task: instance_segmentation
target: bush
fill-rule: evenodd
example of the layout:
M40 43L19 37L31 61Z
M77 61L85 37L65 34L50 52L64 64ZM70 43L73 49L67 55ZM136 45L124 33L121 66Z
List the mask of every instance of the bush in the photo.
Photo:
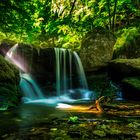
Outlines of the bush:
M120 31L119 30L117 34L119 35L119 36L116 43L114 47L114 53L113 58L136 58L140 57L140 28L133 27L129 27L129 28L126 29L126 28Z

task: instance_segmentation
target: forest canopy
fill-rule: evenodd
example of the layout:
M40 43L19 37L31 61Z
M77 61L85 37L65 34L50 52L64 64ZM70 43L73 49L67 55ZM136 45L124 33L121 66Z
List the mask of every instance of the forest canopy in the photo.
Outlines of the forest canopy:
M76 49L74 48L80 48L80 43L84 35L95 27L101 27L111 31L113 33L118 37L125 33L130 31L134 31L134 34L139 32L140 14L140 0L23 0L1 0L0 3L0 42L4 39L8 39L13 40L17 42L21 42L35 44L41 47L45 46L52 47L56 47L54 46L60 47Z

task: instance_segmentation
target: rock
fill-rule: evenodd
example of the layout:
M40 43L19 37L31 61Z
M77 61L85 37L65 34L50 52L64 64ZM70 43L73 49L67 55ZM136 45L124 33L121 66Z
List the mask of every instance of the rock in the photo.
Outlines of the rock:
M128 33L125 41L124 42L122 38L120 41L116 42L115 47L116 45L115 51L114 49L113 57L114 59L119 58L125 58L129 59L129 58L133 59L131 58L136 58L140 57L140 32L138 33L137 34L135 30L135 33L131 33L131 32ZM120 43L125 42L122 44Z
M112 59L113 51L113 47L115 43L116 39L113 34L112 34L104 29L99 28L95 28L95 29L86 34L82 42L81 49L79 53L80 57L84 67L85 71L92 71L97 70L103 67L107 66L108 62Z
M16 44L16 42L9 40L3 40L0 45L0 55L1 55L5 56L7 52L10 48Z
M17 58L20 63L22 63L22 64L24 68L27 73L32 73L30 72L34 69L32 69L33 61L37 59L38 54L38 50L33 46L29 44L27 44L19 43L17 48L14 53L14 57L18 57Z
M7 83L14 84L18 83L20 79L19 76L19 71L14 67L16 66L14 66L5 60L3 56L0 55L0 83Z
M131 99L140 100L140 77L131 77L123 79L122 83L123 97L123 98L127 99Z
M5 106L5 110L6 109L9 107L17 105L19 103L21 94L20 93L18 87L20 79L19 75L19 71L14 67L16 66L14 66L5 60L3 56L0 55L0 103L1 101L0 108L3 110Z
M109 64L109 69L108 67L110 78L111 76L112 80L116 81L120 81L124 78L129 77L140 76L140 58L136 58L138 59L118 59L112 60Z
M55 79L51 77L54 77L55 73L55 66L54 68L55 60L55 55L54 48L42 48L38 49L31 45L27 44L23 44L19 43L17 48L14 54L14 57L18 57L17 58L22 64L24 66L25 72L30 73L40 84L45 83L47 83L46 80L55 80Z
M39 53L36 56L35 54L32 62L32 70L31 72L34 76L35 75L36 78L40 84L47 83L47 81L50 81L51 85L56 79L55 78L55 53L53 48L43 48L45 49L40 49Z

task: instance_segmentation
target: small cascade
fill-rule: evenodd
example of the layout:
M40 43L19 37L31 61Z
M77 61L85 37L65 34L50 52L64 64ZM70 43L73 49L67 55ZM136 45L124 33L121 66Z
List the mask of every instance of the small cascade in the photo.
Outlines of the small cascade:
M76 52L73 52L74 57L75 61L76 67L78 74L80 82L80 87L84 89L88 90L88 86L86 78L83 67L82 63L80 59L80 58Z
M65 49L55 48L56 65L56 87L57 95L60 96L62 92L65 93L67 92L68 88L68 84L67 79L69 76L68 77L67 66L67 61L66 63L67 57L67 50Z
M23 90L24 96L24 97L28 98L32 100L39 99L44 99L45 98L41 90L38 85L35 81L31 76L32 75L30 75L26 73L22 74L21 72L20 76L21 78L20 85L22 92Z
M60 91L61 89L60 88L61 84L60 81L61 83L60 78L60 53L59 49L57 49L55 48L56 62L56 91L58 96L60 96Z
M69 56L69 68L70 72L69 70L70 74L70 75L72 75L72 55L71 50L68 50ZM72 89L72 76L71 76L70 77L70 89Z
M74 50L74 52L68 49L56 48L55 48L56 66L56 87L57 95L60 96L63 94L75 94L74 98L75 97L76 97L76 93L79 97L76 98L80 98L86 97L86 99L87 99L89 95L87 82L83 67L80 59L78 55ZM77 87L74 86L73 83L74 80L76 80ZM75 73L77 74L75 79L73 79L73 73ZM76 67L76 69L74 69L76 72L73 71L73 67ZM84 96L82 96L82 94L87 94ZM74 65L76 66L73 66Z

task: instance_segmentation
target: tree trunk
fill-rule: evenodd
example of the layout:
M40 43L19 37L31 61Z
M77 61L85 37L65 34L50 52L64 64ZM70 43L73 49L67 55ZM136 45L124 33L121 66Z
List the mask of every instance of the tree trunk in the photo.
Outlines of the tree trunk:
M107 0L108 13L109 19L109 29L110 31L112 26L111 25L111 19L110 6L110 0Z
M75 6L76 0L74 0L74 1L71 8L69 15L71 17L73 10Z
M112 28L113 33L115 30L115 17L116 13L117 3L118 0L113 1L115 2L113 15Z

